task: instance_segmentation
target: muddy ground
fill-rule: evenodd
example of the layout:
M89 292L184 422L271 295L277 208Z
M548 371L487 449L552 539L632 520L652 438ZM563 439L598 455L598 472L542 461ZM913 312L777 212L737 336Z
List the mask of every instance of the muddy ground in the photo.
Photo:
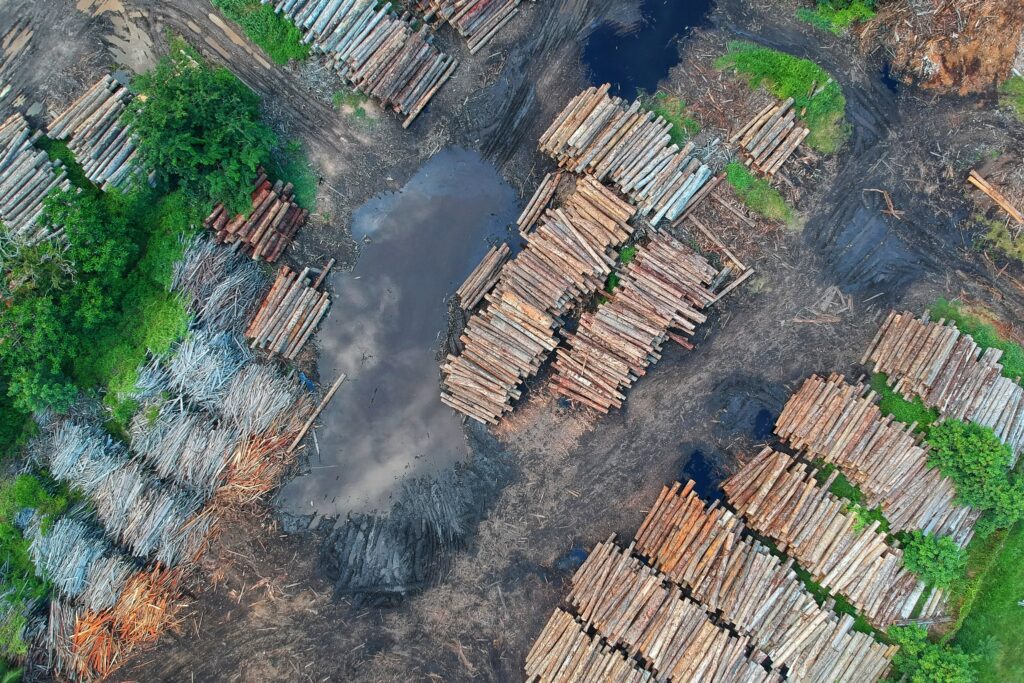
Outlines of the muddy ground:
M973 239L964 222L976 209L960 183L966 169L992 153L1021 153L1021 129L985 97L945 98L887 86L877 57L863 58L852 42L816 32L793 20L789 2L721 0L705 26L682 43L682 61L661 84L693 104L707 136L758 109L758 99L708 67L729 39L746 38L814 59L835 75L847 97L852 140L834 159L805 153L780 182L804 216L802 231L761 224L754 231L705 205L705 218L758 274L724 302L698 334L694 352L671 346L660 364L632 390L625 409L600 420L549 398L542 378L532 383L528 402L494 432L466 426L475 460L449 475L463 524L455 551L441 552L422 591L388 606L357 606L356 595L334 591L333 539L326 533L287 534L271 511L253 511L228 521L192 590L178 631L125 665L116 680L253 681L282 680L520 680L524 654L554 607L584 550L613 533L630 538L662 484L681 476L701 476L709 490L761 441L789 391L810 372L862 372L855 363L890 305L919 310L938 295L978 299L1018 324L1024 305L1023 276ZM315 63L298 71L269 66L241 37L226 33L204 0L9 1L0 11L28 14L38 26L62 26L59 38L40 29L38 42L9 68L24 92L21 104L43 103L42 119L73 98L72 80L82 86L116 64L146 64L165 50L164 30L180 31L212 60L226 65L264 97L268 117L285 138L302 140L322 180L316 220L304 229L288 257L304 264L333 256L350 265L358 254L346 228L351 211L382 190L398 189L425 158L451 144L481 151L524 196L552 165L535 152L537 137L567 100L588 83L579 55L588 26L611 11L603 0L546 0L530 5L480 54L470 57L451 31L441 32L446 49L462 52L460 70L408 132L385 112L361 122L331 110L330 95L337 86ZM898 214L888 214L881 194L888 191ZM56 54L46 48L56 39L63 45Z

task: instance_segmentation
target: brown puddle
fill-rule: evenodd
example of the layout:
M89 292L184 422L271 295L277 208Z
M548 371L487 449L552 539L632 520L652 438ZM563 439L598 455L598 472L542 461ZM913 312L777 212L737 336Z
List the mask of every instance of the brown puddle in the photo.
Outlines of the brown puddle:
M430 158L402 190L373 198L353 214L353 237L363 242L355 269L331 277L332 308L318 335L320 382L326 387L343 371L349 377L320 419L316 435L320 452L310 454L310 471L287 484L278 498L282 511L295 515L333 516L385 508L403 478L429 475L469 454L459 417L440 402L437 351L447 328L447 301L496 238L506 238L505 227L514 221L519 210L516 194L491 165L473 152L451 147Z

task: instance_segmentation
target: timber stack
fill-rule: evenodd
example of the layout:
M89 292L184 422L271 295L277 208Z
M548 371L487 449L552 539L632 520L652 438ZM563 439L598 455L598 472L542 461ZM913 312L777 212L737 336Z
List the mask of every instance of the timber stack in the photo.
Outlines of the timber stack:
M561 171L546 174L529 202L517 219L517 225L520 235L525 239L545 209L550 203L564 175Z
M432 34L426 24L416 31L412 24L414 17L408 12L398 15L389 1L380 5L374 0L261 0L264 4L271 2L276 12L282 12L297 25L304 36L303 41L327 57L335 71L354 88L404 116L403 127L408 127L416 117L450 77L458 65L457 60L439 51L432 43Z
M992 429L1000 440L1011 448L1014 466L1024 450L1024 388L1020 385L1021 378L1006 378L1001 362L1002 350L995 348L982 349L971 336L960 332L952 323L915 318L912 313L891 311L861 361L873 364L875 372L885 373L893 389L909 400L919 396L925 405L936 408L943 417L974 422Z
M505 242L498 247L491 247L478 265L470 274L456 292L462 309L468 311L473 309L494 286L498 280L501 269L510 256L510 247Z
M470 54L474 54L490 41L519 11L520 0L418 0L417 9L424 13L424 20L429 21L437 17L449 23L466 39Z
M712 176L711 170L692 154L694 144L688 143L681 149L675 144L669 144L672 124L644 109L638 100L629 105L619 97L608 97L609 83L585 91L570 101L540 139L540 149L554 158L562 168L577 174L588 173L603 182L609 182L637 205L641 216L648 216L651 224L656 226L663 217L673 221L681 215L701 188Z
M669 338L692 349L687 339L707 317L700 311L716 297L707 287L719 273L705 259L667 233L658 233L647 244L638 248L632 261L621 268L620 284L609 296L611 300L581 318L577 331L567 337L567 344L557 351L552 380L555 392L604 413L622 406L625 397L624 391L645 374L647 367L660 359L662 345Z
M218 243L234 245L255 260L261 259L271 263L276 262L308 217L308 211L298 206L294 199L292 183L285 184L279 180L272 184L262 169L255 183L252 195L252 212L247 216L241 213L232 216L223 204L218 204L204 222L204 226L214 232Z
M503 266L495 289L483 299L489 304L472 316L461 339L464 350L459 356L449 355L442 368L443 382L442 401L456 410L485 423L495 424L520 396L519 384L539 370L541 364L557 345L555 330L563 324L562 318L572 307L599 290L611 272L617 256L616 250L632 235L632 228L627 222L635 211L612 191L591 178L580 178L561 208L547 210L536 229L527 236L525 248Z
M730 503L754 530L775 539L781 552L790 552L820 585L843 595L877 628L884 629L902 619L909 617L924 587L903 565L901 551L888 545L886 535L878 531L879 521L875 521L858 531L859 521L854 513L844 512L845 503L827 490L838 475L838 469L820 486L815 479L816 472L784 453L773 451L769 446L725 482L723 487Z
M745 159L745 163L768 176L773 176L792 155L811 131L807 128L797 124L793 98L788 98L782 102L769 104L730 138L729 142L737 144Z
M293 360L311 336L330 306L329 293L319 291L328 269L326 268L314 279L308 267L298 274L286 266L282 266L278 272L277 277L245 332L245 336L250 339L252 348L264 349L273 354L280 354L287 360Z
M136 160L138 154L130 127L123 123L122 116L131 98L131 92L108 74L93 86L66 110L55 118L47 128L47 136L57 140L66 140L89 180L104 190L111 188L124 188L137 171Z
M618 683L648 683L652 678L650 672L641 669L626 654L602 642L600 638L589 635L587 628L567 612L557 608L526 657L525 671L527 683L589 683L595 681L614 681Z
M69 190L71 185L61 161L51 162L47 153L33 146L33 142L39 137L39 133L33 135L26 119L20 114L13 114L0 125L0 221L6 225L12 237L18 241L31 244L50 236L45 230L36 227L36 223L43 209L43 200L53 189Z
M796 575L792 559L783 560L750 534L737 516L716 501L707 507L695 492L693 481L665 487L635 536L633 551L685 590L706 609L741 634L751 636L754 644L770 656L774 666L788 668L790 680L876 680L883 676L895 649L876 642L871 636L852 630L853 617L836 615L831 599L821 606Z
M777 421L775 432L795 448L807 454L809 460L820 460L837 466L865 495L864 504L869 508L880 507L894 531L921 530L929 534L950 536L962 547L966 547L981 512L958 503L953 481L928 465L929 451L913 427L882 416L873 393L862 384L851 385L840 375L832 374L827 380L815 375L808 379L786 404Z

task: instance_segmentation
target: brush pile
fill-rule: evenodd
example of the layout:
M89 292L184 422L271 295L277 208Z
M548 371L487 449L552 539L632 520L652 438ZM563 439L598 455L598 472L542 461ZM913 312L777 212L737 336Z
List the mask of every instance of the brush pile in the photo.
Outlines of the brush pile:
M821 486L814 480L815 473L788 455L766 448L726 482L723 487L730 503L754 530L775 539L781 552L790 552L819 584L845 596L878 628L883 629L910 615L923 588L915 577L903 567L902 552L887 545L885 534L878 531L878 520L859 530L860 522L855 514L844 511L845 503L828 491L829 487L838 475L836 470Z
M510 248L505 242L498 247L491 247L480 263L471 273L456 292L462 309L468 311L473 309L494 286L498 280L501 269L510 256Z
M517 14L520 0L417 0L417 9L425 15L425 20L429 21L436 15L451 25L466 39L471 55L475 53L489 42L491 38Z
M215 244L211 240L196 238L185 250L182 260L175 264L171 291L181 296L194 320L193 324L209 332L240 331L246 323L265 284L265 280L257 264Z
M671 221L680 216L700 189L712 176L711 170L691 153L694 145L687 143L682 150L675 144L670 144L672 124L642 108L638 100L629 105L620 98L608 97L609 83L598 88L593 86L571 100L540 139L540 149L557 160L560 167L576 173L589 173L602 182L610 182L637 205L641 216L648 216L651 224L656 226L663 217Z
M918 395L927 406L937 408L943 417L969 421L991 428L1002 441L1011 447L1014 465L1024 449L1024 390L1019 382L1002 375L1003 367L999 361L1003 351L996 348L981 349L971 336L962 333L952 324L917 319L911 314L892 311L882 326L862 359L862 363L873 363L875 372L886 373L893 389L909 400Z
M293 360L314 332L321 319L325 316L330 305L330 298L327 292L318 291L326 274L326 268L314 281L308 268L297 274L285 265L279 269L277 277L245 332L245 336L252 340L252 347L266 350L270 353L282 355L286 360Z
M308 211L299 207L294 200L292 183L285 184L279 180L272 184L262 170L254 185L252 196L252 210L249 215L239 214L232 217L222 204L218 204L204 222L204 226L215 233L217 243L235 245L254 260L261 259L271 263L276 262L308 217Z
M105 190L112 187L123 188L138 170L136 163L137 152L130 128L121 121L121 116L131 98L131 92L109 75L95 84L66 110L55 118L48 128L48 137L58 140L66 140L89 180Z
M43 200L52 189L70 190L71 185L61 161L51 162L47 153L33 146L39 134L33 135L26 119L20 114L14 114L0 125L0 222L4 223L13 238L21 242L33 244L49 236L46 231L34 226L43 209Z
M627 222L633 214L632 208L592 178L581 178L562 208L546 211L537 228L527 236L524 249L503 266L497 285L485 298L489 305L474 314L461 338L464 349L460 356L449 355L442 369L443 381L442 402L481 422L495 424L520 395L519 384L538 371L542 362L558 343L554 333L571 307L600 290L611 271L618 255L615 251L633 232Z
M796 125L796 111L793 107L794 99L789 98L780 103L768 105L736 133L730 138L729 142L738 144L747 164L768 176L774 175L797 149L799 145L810 133L810 129Z
M390 1L380 5L374 0L261 0L264 4L271 3L277 12L282 12L294 22L304 34L304 42L326 55L335 71L357 90L380 101L384 106L404 115L403 127L408 127L455 70L459 61L442 53L433 44L431 31L426 25L415 31L412 24L413 18L409 11L398 16Z
M568 336L566 346L559 349L554 363L553 386L555 392L604 413L621 406L625 398L624 391L646 372L646 368L660 359L662 344L670 338L692 349L687 339L707 317L700 310L716 298L707 287L719 273L705 259L667 233L658 233L646 245L638 247L634 260L622 267L619 286L609 296L611 300L592 313L584 314L575 333Z
M796 448L806 452L811 460L822 460L837 467L866 494L864 504L870 508L880 506L894 531L921 530L930 534L951 536L961 547L965 547L972 537L980 512L957 503L955 484L936 469L928 466L928 448L914 432L912 426L893 421L891 417L883 418L871 392L862 384L850 385L839 375L833 374L826 380L814 375L804 382L799 391L790 398L777 421L776 433Z

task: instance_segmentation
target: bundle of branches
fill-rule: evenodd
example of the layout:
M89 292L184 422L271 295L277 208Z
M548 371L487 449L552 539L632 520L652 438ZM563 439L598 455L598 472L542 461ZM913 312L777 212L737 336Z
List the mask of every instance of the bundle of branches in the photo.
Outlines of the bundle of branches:
M285 378L275 366L261 363L251 363L244 367L234 378L229 386L221 405L221 412L225 420L236 426L241 433L246 436L265 433L272 425L280 422L286 411L294 410L299 403L301 389L296 383Z
M205 408L212 410L222 401L229 384L241 368L253 357L242 339L228 332L213 332L203 329L195 332L178 345L167 365L171 387L185 394L191 399Z
M265 279L257 264L227 249L220 248L210 240L198 237L186 250L182 260L176 264L171 290L181 294L187 303L189 311L196 317L196 323L202 325L209 331L240 330L248 319L263 287Z
M284 412L265 432L245 438L231 456L224 478L224 484L217 490L217 501L227 505L250 505L262 499L275 488L289 468L294 464L298 451L290 447L312 406L306 396L300 396L293 410Z

